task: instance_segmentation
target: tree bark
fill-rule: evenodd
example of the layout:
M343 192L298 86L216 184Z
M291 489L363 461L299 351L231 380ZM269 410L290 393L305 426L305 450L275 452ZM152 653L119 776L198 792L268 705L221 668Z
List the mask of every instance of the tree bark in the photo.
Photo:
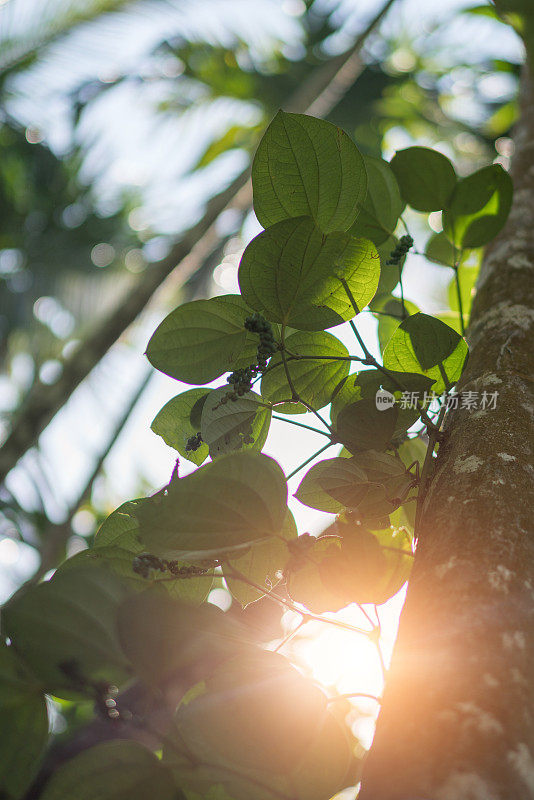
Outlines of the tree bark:
M459 390L498 393L496 410L452 411L424 507L416 557L376 735L365 768L360 800L532 800L534 796L534 535L532 509L534 422L534 92L526 74L521 89L522 114L517 125L512 173L515 191L512 211L506 227L487 250L479 278L468 335L470 357Z

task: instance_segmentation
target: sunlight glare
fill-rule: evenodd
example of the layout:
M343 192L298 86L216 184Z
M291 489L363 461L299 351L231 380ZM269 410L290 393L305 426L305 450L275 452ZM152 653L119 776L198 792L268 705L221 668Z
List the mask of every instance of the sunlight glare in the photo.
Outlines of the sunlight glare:
M363 634L320 621L309 621L280 649L295 665L321 685L332 698L338 695L365 695L346 698L353 709L347 716L347 722L363 747L369 749L380 704L373 698L381 698L384 682L380 657L377 648L371 639ZM379 619L381 630L380 649L386 669L389 665L397 633L400 613L404 602L406 590L404 586L392 599L375 610L375 606L365 606L365 610L371 619ZM345 623L368 631L372 628L362 608L353 604L338 612L324 615L327 619ZM299 622L299 615L290 611L283 616L284 628L288 633L296 629Z

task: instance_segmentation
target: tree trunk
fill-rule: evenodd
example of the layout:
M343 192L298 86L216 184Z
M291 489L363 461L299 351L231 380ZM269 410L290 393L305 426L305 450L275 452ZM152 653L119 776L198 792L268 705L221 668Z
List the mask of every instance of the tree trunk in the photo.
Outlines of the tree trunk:
M423 512L416 558L374 743L366 764L360 800L532 800L534 796L534 535L532 509L534 422L534 92L527 76L522 83L522 115L517 126L512 174L515 188L513 208L507 226L487 250L478 283L469 331L470 359L459 388L464 391L499 393L495 410L452 411Z

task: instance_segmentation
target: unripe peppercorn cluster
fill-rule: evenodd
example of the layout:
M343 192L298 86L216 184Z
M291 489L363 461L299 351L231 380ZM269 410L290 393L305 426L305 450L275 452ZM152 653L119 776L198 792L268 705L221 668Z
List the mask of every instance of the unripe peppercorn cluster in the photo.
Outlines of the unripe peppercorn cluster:
M202 437L200 431L198 433L188 438L185 448L186 452L195 451L199 449L202 443Z
M390 253L390 257L386 264L387 265L399 265L402 258L406 256L408 252L414 244L413 238L408 235L401 237L394 250Z
M160 558L149 553L145 553L135 557L132 563L132 568L134 572L144 578L149 578L152 571L161 572L163 573L168 572L178 578L186 578L203 575L207 572L209 568L201 567L194 565L184 565L177 561Z
M252 380L266 369L269 358L276 352L277 348L271 325L262 315L255 313L245 319L244 324L245 329L259 335L259 343L257 351L257 360L255 364L235 371L228 377L227 381L233 387L233 391L219 401L223 404L230 400L235 400L252 390Z
M256 313L251 316L246 318L244 322L244 327L249 331L259 335L259 344L257 352L257 367L259 372L263 371L267 365L268 359L276 352L277 348L274 338L271 324L260 314Z

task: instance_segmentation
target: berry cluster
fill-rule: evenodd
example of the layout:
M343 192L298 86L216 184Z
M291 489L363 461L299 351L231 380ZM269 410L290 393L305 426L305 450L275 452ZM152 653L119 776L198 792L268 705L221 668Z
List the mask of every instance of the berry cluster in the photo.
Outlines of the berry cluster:
M269 358L276 352L277 348L271 325L262 315L255 313L251 316L246 318L244 322L245 329L259 335L259 343L257 351L257 360L255 364L236 370L228 377L227 381L234 390L221 399L220 403L224 404L229 400L236 400L251 390L253 379L266 368Z
M164 573L167 572L178 578L184 578L195 577L203 575L208 571L208 568L194 565L186 565L182 564L178 561L163 559L151 554L146 553L135 557L132 563L132 568L134 572L144 578L149 578L151 570Z
M195 451L199 449L202 443L202 437L200 431L198 433L188 438L185 447L186 452Z
M226 402L228 398L234 400L252 390L252 381L258 373L258 371L254 365L248 367L236 370L228 376L227 382L233 387L234 391L227 396L222 398L221 402Z
M403 256L404 258L414 243L413 238L408 235L401 237L394 250L390 253L390 257L386 264L387 265L399 265Z
M246 318L244 322L244 327L249 331L259 335L259 344L257 352L257 371L261 372L266 368L269 358L276 352L277 348L271 325L262 315L256 313L251 316Z

